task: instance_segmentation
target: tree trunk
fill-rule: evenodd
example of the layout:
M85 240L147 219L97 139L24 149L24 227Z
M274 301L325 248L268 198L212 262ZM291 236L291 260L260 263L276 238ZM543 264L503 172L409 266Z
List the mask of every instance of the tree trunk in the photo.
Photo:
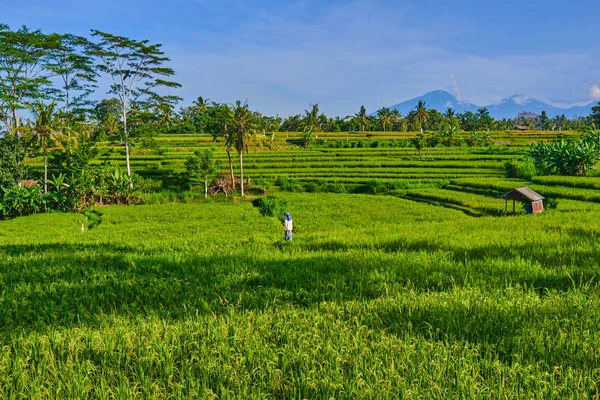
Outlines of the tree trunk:
M133 187L133 183L131 173L130 161L129 146L129 140L127 128L127 112L126 105L124 105L123 108L124 135L125 148L126 156L126 162L127 172L129 180L129 188L132 189Z
M15 129L18 130L19 126L19 121L17 113L17 108L15 107L12 108L13 120L13 124Z
M231 156L231 151L227 149L227 153L230 170L230 175L232 184L232 188L236 187L235 186L235 179L234 174L232 161Z
M126 161L127 172L129 179L129 187L132 188L133 186L131 176L130 162L129 151L129 143L127 139L125 141Z
M47 150L45 146L44 149L44 194L47 194Z
M205 193L204 197L206 201L207 198L208 187L207 184L207 178L208 178L205 174L204 178L205 188Z
M244 197L244 190L243 171L243 152L239 152L240 164L240 180L241 196Z

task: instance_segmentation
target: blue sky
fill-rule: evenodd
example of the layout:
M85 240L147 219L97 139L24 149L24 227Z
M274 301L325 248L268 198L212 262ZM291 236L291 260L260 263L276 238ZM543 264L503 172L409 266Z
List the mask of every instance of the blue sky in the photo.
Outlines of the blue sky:
M108 0L100 1L57 0L50 2L37 0L2 1L0 21L14 28L24 24L48 32L70 32L87 36L91 28L162 44L183 87L179 92L188 104L199 95L221 102L248 101L251 107L268 114L288 115L301 112L315 102L328 114L342 116L353 113L363 104L371 111L438 89L449 90L463 99L482 105L516 94L542 99L556 105L585 104L600 99L600 45L597 19L600 14L600 2L578 0L569 2L548 0L456 1L318 0L248 0L244 1L222 0Z

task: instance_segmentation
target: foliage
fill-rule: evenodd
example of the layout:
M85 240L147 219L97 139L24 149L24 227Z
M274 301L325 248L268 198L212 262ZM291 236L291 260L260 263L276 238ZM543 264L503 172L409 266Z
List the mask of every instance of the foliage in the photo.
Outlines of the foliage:
M420 132L413 138L411 138L411 142L413 146L414 146L418 153L418 157L421 158L422 153L422 149L426 147L427 143L425 136L422 132Z
M303 128L302 135L302 144L304 148L305 148L309 147L313 140L313 127L311 126L307 126Z
M522 160L513 160L506 162L504 166L505 168L506 176L509 178L517 178L531 180L537 173L536 165L534 161L531 157L527 157Z
M287 206L287 202L275 196L270 195L265 197L260 197L252 201L254 207L258 208L259 211L262 216L272 217L276 217L281 218Z
M0 199L0 217L7 218L32 214L45 211L45 200L40 189L36 184L30 187L17 185L4 189L4 193Z
M589 131L576 140L568 140L561 138L547 144L543 142L535 143L531 144L529 150L529 156L534 160L537 170L542 174L574 175L585 176L590 169L595 165L600 156L600 132Z
M13 135L6 137L0 137L0 188L14 185L24 176L24 169L21 162L23 156L21 150L20 141Z
M205 188L205 198L207 197L208 189L208 180L218 172L218 165L215 157L215 153L214 149L204 149L206 150L194 152L196 154L186 160L185 165L186 172L189 178L194 179L200 177L204 178Z

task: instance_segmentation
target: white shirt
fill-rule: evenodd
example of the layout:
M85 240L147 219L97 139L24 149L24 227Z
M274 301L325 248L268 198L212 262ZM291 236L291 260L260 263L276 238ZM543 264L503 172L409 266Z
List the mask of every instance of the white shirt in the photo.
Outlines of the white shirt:
M284 223L284 230L289 231L291 231L293 229L292 226L292 220L285 220Z

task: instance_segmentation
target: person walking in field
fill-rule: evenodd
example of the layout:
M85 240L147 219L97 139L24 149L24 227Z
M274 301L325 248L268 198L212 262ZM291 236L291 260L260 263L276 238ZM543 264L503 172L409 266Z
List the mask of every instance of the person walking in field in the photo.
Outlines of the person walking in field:
M292 241L292 228L293 230L292 218L289 212L285 212L284 215L284 222L285 240L288 241Z

